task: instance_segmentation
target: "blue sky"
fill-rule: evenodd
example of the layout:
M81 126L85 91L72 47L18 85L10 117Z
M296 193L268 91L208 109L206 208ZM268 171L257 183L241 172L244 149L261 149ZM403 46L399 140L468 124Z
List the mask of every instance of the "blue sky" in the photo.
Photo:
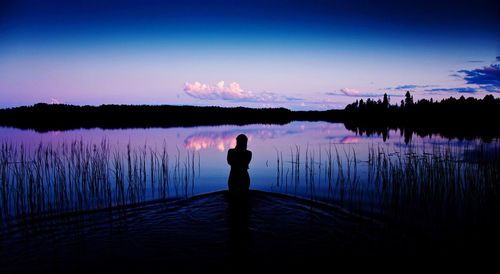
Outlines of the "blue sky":
M0 108L44 102L60 102L74 104L174 104L267 107L283 106L293 109L316 109L339 108L359 98L376 98L387 92L397 102L407 89L413 92L415 98L442 98L452 96L469 96L482 97L486 94L498 95L500 91L500 67L499 12L493 1L258 1L22 1L1 1L0 18Z

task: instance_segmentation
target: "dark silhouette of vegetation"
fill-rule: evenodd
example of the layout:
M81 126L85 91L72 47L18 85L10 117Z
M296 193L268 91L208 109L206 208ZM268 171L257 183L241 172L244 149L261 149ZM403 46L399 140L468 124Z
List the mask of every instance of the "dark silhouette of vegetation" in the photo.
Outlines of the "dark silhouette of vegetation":
M422 99L415 102L410 92L406 92L404 100L401 100L400 105L391 105L389 97L385 93L383 100L376 100L368 99L365 103L362 99L346 106L344 115L346 128L361 134L380 134L386 139L390 129L400 129L408 143L412 135L427 136L435 134L450 138L454 137L470 139L480 137L487 141L500 136L500 128L492 123L493 119L500 116L500 99L496 99L491 95L487 95L482 99L466 98L462 96L458 99L452 97L438 101Z
M79 106L60 104L51 104L39 103L32 106L25 106L6 109L0 109L0 126L10 126L25 129L33 129L40 132L56 130L67 130L83 128L103 128L107 129L128 128L171 127L184 127L206 125L220 125L229 124L240 125L261 123L272 124L285 124L295 120L302 120L315 121L335 116L326 113L342 112L338 110L324 112L316 111L300 111L294 112L284 108L265 108L257 109L241 107L229 108L215 107L180 106L162 105L158 106L144 105L112 105L90 106Z
M25 106L0 110L0 126L10 126L25 129L32 129L42 132L54 130L66 130L84 128L104 128L109 129L124 128L171 127L181 127L232 124L236 125L255 124L284 124L294 121L316 121L341 122L345 124L346 128L360 134L379 134L387 138L390 130L399 129L409 143L413 134L424 136L436 134L449 138L471 139L479 137L487 141L500 136L500 127L492 126L492 120L496 117L500 117L500 99L496 99L490 94L481 99L461 97L457 99L452 97L438 101L422 99L415 102L409 91L400 104L391 104L391 98L386 94L379 100L357 100L342 110L312 111L294 111L284 108L265 108L257 109L241 107L232 108L216 107L179 106L120 105L78 106L59 104L53 105L41 103L30 106Z

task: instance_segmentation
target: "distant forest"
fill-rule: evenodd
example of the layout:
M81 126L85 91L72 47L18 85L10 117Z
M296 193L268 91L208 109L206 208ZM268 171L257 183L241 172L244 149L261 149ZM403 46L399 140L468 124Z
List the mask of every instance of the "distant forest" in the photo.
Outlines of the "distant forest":
M402 101L391 105L390 98L386 93L380 100L360 100L346 106L344 110L310 111L293 111L283 108L263 108L259 109L240 107L233 108L215 107L179 106L163 105L158 106L144 105L119 105L79 106L60 104L50 104L40 103L30 106L0 109L0 126L8 126L25 129L33 129L40 132L86 128L104 128L108 129L162 127L184 127L210 125L285 124L294 121L320 121L344 123L347 129L354 131L358 134L379 134L386 138L390 129L399 129L408 141L413 133L423 136L439 134L445 137L468 138L482 137L485 141L500 137L500 128L497 121L500 116L500 99L496 99L491 95L486 95L483 99L467 98L461 97L457 99L452 97L438 101L423 99L415 102L408 91Z
M323 120L335 122L336 117L340 117L342 110L320 111L292 111L285 108L260 108L260 109L240 107L231 108L219 107L178 106L164 105L157 106L147 105L112 105L90 106L79 106L60 104L51 104L39 103L32 106L25 106L0 110L0 125L28 129L34 129L38 131L63 130L82 128L137 128L160 127L184 127L208 125L222 125L229 124L234 125L259 124L286 124L295 120L319 121Z
M500 99L496 99L491 95L487 95L482 99L460 97L459 99L452 97L438 101L422 99L415 102L410 92L406 92L404 99L397 104L391 104L389 96L385 93L383 98L376 101L371 99L355 101L345 107L343 115L345 127L360 134L371 134L375 133L385 135L389 129L400 129L406 138L410 138L412 133L416 133L421 136L426 136L432 134L439 134L445 137L471 138L480 137L486 140L500 137L499 119L500 115Z

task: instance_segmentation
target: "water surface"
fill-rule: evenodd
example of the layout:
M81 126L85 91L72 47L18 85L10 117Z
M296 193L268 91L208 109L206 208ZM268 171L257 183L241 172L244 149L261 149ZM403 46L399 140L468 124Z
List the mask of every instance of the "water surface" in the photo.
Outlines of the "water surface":
M17 147L13 150L25 150L28 155L40 147L53 147L56 153L62 154L64 149L69 150L70 144L86 146L89 154L100 149L104 141L109 152L110 162L118 152L123 161L125 181L129 172L145 183L140 190L142 194L131 201L142 201L163 198L178 198L227 189L227 179L229 168L226 159L228 149L235 146L236 136L243 133L249 137L248 149L254 152L249 171L252 189L282 193L335 203L347 199L354 201L363 207L371 203L366 199L374 189L365 185L372 175L369 164L371 157L382 154L396 161L412 152L418 155L427 155L447 153L454 154L464 160L465 153L472 155L474 151L483 151L498 147L498 140L486 143L478 139L466 140L448 139L437 136L422 137L413 135L410 141L400 130L392 130L383 135L362 135L346 129L343 124L320 122L294 122L284 125L207 126L180 128L114 129L87 129L39 133L34 131L0 127L0 143ZM152 154L161 158L162 150L168 154L169 182L164 192L158 187L160 175L150 175ZM9 203L10 213L15 215L18 198L13 198L16 186L11 186L8 194L3 199ZM111 189L115 189L113 165L104 167L109 171ZM131 154L131 164L140 168L132 173L132 167L127 166L127 156ZM352 190L348 193L342 191L347 188L342 184L348 184ZM9 163L10 170L20 163ZM102 207L102 204L96 203L89 207ZM70 157L63 156L61 162ZM69 172L62 175L69 178ZM144 175L140 173L143 165ZM353 188L362 190L352 192Z

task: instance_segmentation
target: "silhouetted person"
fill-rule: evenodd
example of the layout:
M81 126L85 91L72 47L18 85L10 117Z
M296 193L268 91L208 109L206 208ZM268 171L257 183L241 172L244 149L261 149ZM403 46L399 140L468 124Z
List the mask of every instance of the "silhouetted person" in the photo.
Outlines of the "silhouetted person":
M248 139L246 135L241 134L236 137L237 142L235 148L229 149L227 157L227 162L231 167L229 175L228 184L229 192L232 194L243 194L247 193L249 188L250 182L250 178L248 172L249 164L251 160L252 156L251 151L247 150L247 143Z
M231 252L231 258L230 263L234 269L241 270L242 266L246 267L248 263L248 258L249 246L251 242L251 233L249 228L250 218L251 199L248 194L250 179L248 172L249 164L252 157L251 151L247 150L247 144L248 138L243 134L239 134L236 139L237 142L235 148L229 149L227 156L227 162L231 167L228 182L229 191L228 210L227 220Z

